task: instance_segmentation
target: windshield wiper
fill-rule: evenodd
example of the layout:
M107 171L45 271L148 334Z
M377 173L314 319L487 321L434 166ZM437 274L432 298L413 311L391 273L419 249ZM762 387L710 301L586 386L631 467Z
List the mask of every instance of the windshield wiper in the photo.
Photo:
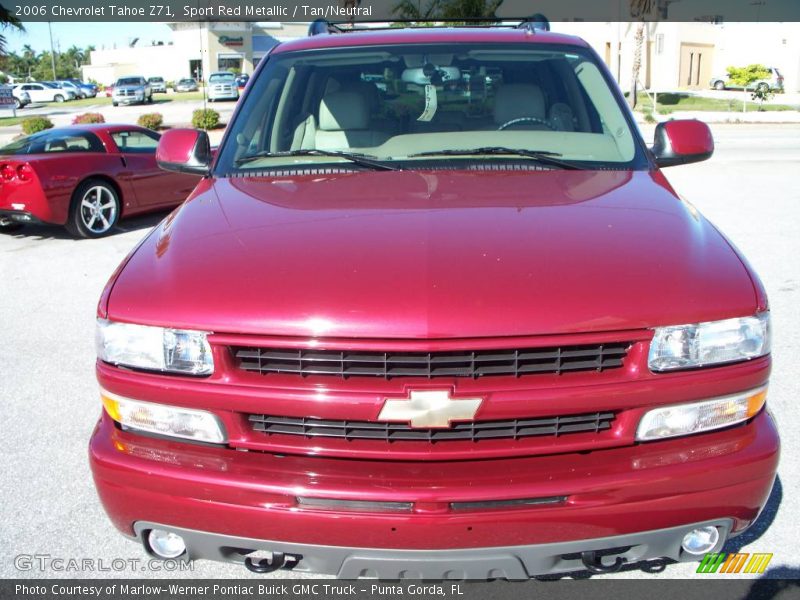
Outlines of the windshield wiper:
M435 156L459 156L482 155L506 155L519 156L533 159L543 164L559 167L564 169L577 170L585 168L573 162L558 159L563 155L557 152L534 150L517 149L499 146L484 147L465 149L447 149L417 153L408 156L408 158Z
M243 156L235 161L235 165L239 166L262 158L283 157L322 156L336 157L348 160L360 166L376 170L403 170L399 167L375 160L378 157L357 153L353 153L341 151L332 151L316 149L299 149L301 150L284 151L276 152L262 151L254 154Z

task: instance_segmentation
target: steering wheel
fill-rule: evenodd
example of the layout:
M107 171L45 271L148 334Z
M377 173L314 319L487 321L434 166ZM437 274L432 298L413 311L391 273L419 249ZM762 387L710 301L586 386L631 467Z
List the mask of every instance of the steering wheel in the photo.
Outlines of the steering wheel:
M519 123L528 122L536 123L544 125L550 129L555 131L556 129L554 125L550 122L544 119L536 117L520 117L508 121L499 126L497 130L502 131L511 126Z

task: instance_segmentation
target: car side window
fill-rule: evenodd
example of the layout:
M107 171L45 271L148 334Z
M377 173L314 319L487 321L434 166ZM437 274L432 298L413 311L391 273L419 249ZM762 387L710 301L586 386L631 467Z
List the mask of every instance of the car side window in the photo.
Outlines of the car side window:
M102 143L98 137L92 133L88 132L55 132L51 134L37 138L28 153L49 153L66 152L70 153L83 152L97 152L104 153L105 149Z
M159 140L159 136L155 133L131 130L124 130L111 133L111 136L121 153L128 153L151 154L155 153Z

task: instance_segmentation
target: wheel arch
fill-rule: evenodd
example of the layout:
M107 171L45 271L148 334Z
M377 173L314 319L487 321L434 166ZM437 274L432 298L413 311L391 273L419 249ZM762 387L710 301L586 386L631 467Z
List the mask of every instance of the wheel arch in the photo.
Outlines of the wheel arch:
M102 173L84 175L79 181L75 184L70 202L70 214L73 209L76 201L76 197L75 193L80 186L90 180L99 180L108 183L116 191L119 201L119 214L121 219L124 212L125 204L125 198L121 187L117 181L110 175Z

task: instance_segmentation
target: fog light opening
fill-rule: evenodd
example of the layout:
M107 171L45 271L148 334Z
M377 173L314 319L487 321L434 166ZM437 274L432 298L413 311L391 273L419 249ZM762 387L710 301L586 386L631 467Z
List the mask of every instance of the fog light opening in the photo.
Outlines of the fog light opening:
M703 555L711 551L717 544L720 537L718 529L712 526L707 526L694 529L685 535L681 544L683 550L688 553L694 555Z
M160 558L167 559L173 559L183 555L186 551L186 546L182 537L174 533L158 529L153 529L148 533L147 542L150 549L153 553Z

